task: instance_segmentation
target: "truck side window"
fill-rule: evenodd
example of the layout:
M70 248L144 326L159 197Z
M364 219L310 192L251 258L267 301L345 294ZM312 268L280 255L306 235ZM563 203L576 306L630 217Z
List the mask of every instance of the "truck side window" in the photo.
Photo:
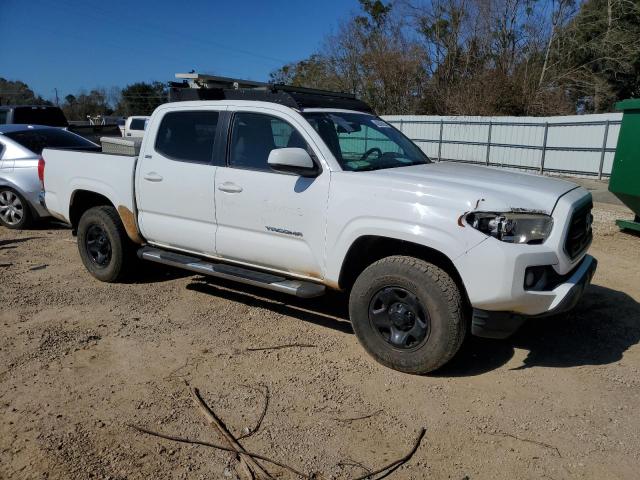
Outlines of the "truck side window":
M267 162L270 152L275 148L295 147L308 149L307 144L301 135L295 128L285 121L273 116L262 114L241 112L235 114L232 127L232 134L229 161L229 166L233 167L257 170L272 171Z
M7 110L0 110L0 124L4 124L7 122L8 112Z
M219 112L213 111L181 111L167 113L163 118L159 127L155 143L155 151L173 160L202 163L206 164L211 163L214 149L214 143L219 116Z

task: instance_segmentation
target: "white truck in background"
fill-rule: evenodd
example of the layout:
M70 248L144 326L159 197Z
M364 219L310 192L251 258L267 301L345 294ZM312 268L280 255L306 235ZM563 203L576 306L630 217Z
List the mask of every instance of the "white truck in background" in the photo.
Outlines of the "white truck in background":
M124 126L123 136L126 137L142 138L150 117L148 116L131 116L126 119Z
M367 105L347 95L279 86L221 89L221 99L163 104L153 112L138 156L44 150L43 176L46 206L53 215L70 224L77 235L80 255L87 270L100 281L119 281L138 258L304 297L320 296L328 289L349 291L349 313L356 336L367 351L380 363L403 372L426 373L441 367L456 354L468 330L475 335L502 339L517 329L524 319L564 312L574 307L592 278L597 261L586 253L591 241L591 194L583 188L562 180L456 163L434 163L397 129L375 116Z

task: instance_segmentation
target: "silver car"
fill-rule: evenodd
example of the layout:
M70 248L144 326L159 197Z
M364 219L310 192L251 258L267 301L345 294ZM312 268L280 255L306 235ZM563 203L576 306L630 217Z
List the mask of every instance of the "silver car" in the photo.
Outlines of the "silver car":
M40 204L39 195L42 188L38 174L38 164L41 157L41 153L44 148L99 151L100 147L80 136L59 128L43 126L15 124L11 125L0 125L0 224L8 228L17 229L27 228L33 221L49 216L47 210Z

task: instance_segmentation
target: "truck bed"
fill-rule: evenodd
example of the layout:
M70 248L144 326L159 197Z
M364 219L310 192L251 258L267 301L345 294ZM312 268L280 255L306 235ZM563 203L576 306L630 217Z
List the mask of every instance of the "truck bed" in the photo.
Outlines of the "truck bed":
M117 124L110 124L106 125L69 125L68 130L81 136L95 143L100 143L100 138L104 136L115 136L120 137L122 134Z
M46 193L46 206L53 216L66 222L70 223L70 207L73 197L77 192L85 190L103 195L117 208L121 215L135 216L134 185L134 179L137 157L130 156L51 149L43 149L42 156L45 161L45 170L44 177Z

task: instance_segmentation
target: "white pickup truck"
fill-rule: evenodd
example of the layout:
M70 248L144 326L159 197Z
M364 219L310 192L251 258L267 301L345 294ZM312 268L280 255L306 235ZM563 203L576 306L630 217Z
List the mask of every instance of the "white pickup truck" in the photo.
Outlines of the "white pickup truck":
M46 205L51 214L70 224L77 235L80 256L87 270L100 281L117 282L139 258L304 297L320 296L329 288L349 292L349 312L354 330L363 347L380 363L404 372L425 373L443 366L458 350L468 330L479 336L504 338L517 329L524 319L564 312L574 307L594 274L597 261L586 253L592 238L591 194L583 188L562 180L458 163L433 162L398 130L373 114L365 104L346 96L274 88L270 90L228 93L220 100L167 103L157 108L151 117L138 157L45 149L42 172Z

